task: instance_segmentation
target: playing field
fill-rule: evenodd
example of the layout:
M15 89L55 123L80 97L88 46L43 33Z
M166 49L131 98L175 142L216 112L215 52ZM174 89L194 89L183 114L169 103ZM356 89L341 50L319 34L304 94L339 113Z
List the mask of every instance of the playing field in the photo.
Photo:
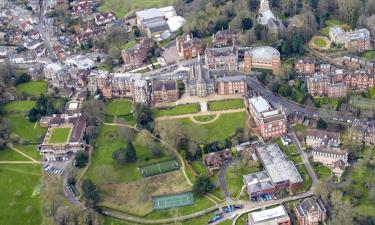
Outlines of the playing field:
M140 172L141 172L142 176L147 177L156 175L160 174L177 170L180 168L178 162L175 160L170 160L162 162L161 162L145 166L139 168Z
M48 89L46 81L41 80L39 81L28 81L30 82L20 84L16 86L16 92L18 96L22 95L24 93L28 95L39 97L42 93L46 93Z
M71 129L72 128L68 128L64 127L66 128L53 128L52 133L50 137L48 142L51 143L66 143L69 137L69 136Z
M175 195L158 196L152 197L153 209L155 210L159 210L173 208L190 205L194 204L194 200L193 193L191 192L186 192L188 193L174 194Z
M113 116L126 115L131 113L132 107L132 102L128 100L112 100L106 105L105 114Z

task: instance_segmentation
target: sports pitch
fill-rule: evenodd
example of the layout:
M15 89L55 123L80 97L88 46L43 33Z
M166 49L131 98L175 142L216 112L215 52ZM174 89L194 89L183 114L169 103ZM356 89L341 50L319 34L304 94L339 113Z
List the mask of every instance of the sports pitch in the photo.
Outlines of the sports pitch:
M159 196L152 197L153 209L155 210L159 210L172 208L185 206L194 204L194 200L193 193L191 192L188 192L184 193L171 195Z
M165 161L149 165L141 167L139 169L142 175L142 176L147 177L156 175L168 172L174 171L179 169L180 167L177 161L175 160L167 160L169 161Z

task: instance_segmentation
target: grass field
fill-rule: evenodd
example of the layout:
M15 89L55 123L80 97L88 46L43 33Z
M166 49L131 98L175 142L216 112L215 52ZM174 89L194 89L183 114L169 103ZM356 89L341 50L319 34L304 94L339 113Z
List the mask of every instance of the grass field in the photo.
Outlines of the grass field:
M42 217L40 210L40 198L32 195L34 189L40 181L41 171L40 166L20 164L22 165L2 164L0 167L0 187L2 187L2 195L0 203L1 210L0 211L0 224L25 225L33 225L41 223Z
M147 177L156 175L160 174L177 170L180 168L179 163L175 160L167 160L169 161L160 162L153 164L140 167L139 169L142 175L142 176Z
M34 101L12 101L5 105L5 110L7 113L18 112L26 112L30 111L34 106L35 108L36 102Z
M222 114L218 119L211 123L207 124L197 124L192 121L188 118L179 119L181 122L184 129L191 138L196 141L200 143L210 143L210 142L223 140L227 138L235 133L236 129L244 127L248 115L244 112L240 112L238 113L234 113ZM166 123L169 121L159 121Z
M295 163L293 164L299 164L303 162L300 156L296 146L293 144L288 146L284 146L279 138L276 142L276 143L280 148L289 160L291 160Z
M46 130L46 128L42 128L27 120L24 114L20 113L16 113L12 114L8 114L6 117L9 121L12 132L13 132L19 136L21 142L27 142L40 143L40 140L44 137Z
M72 128L63 128L57 127L59 128L53 128L52 133L48 141L50 143L66 143L69 137L69 136L71 129Z
M38 97L39 96L43 93L46 93L47 91L47 82L42 80L38 81L28 81L30 82L20 84L16 86L16 92L18 96L22 95L23 93L27 93L26 94Z
M15 145L15 149L16 148L29 156L37 160L41 160L42 159L42 155L40 153L37 149L37 146L35 145Z
M365 59L371 60L375 59L375 50L370 50L372 51L367 51L362 53L361 56L362 57L367 58Z
M215 111L233 109L244 108L245 106L243 100L244 99L227 99L229 100L213 101L208 102L208 109L211 111Z
M314 45L316 45L316 46L321 48L325 48L328 44L325 39L324 39L320 37L316 37L314 40Z
M343 22L335 19L331 19L326 21L325 22L326 27L322 28L320 32L322 35L329 36L329 29L334 26L340 26L345 30L347 31L352 29L353 28L349 25Z
M192 117L197 121L202 122L208 122L212 120L217 116L215 115L206 115L204 116L196 116Z
M321 179L325 181L328 181L329 177L330 179L331 173L331 169L321 164L320 164L315 167L314 168L315 171L319 179Z
M132 110L132 102L128 100L112 100L106 105L105 114L112 116L117 116L130 114Z
M117 17L121 18L125 16L125 15L133 10L139 9L154 8L172 5L174 4L175 0L163 0L159 1L151 0L104 0L102 4L99 8L99 11L104 12L111 12L111 11L115 13Z
M10 147L5 147L5 149L1 150L0 151L0 161L27 161L30 160L15 151L9 148Z
M135 181L141 178L141 175L137 169L141 166L146 165L158 162L169 159L171 156L165 150L164 156L158 159L153 159L152 154L148 146L144 146L144 144L137 141L133 141L137 154L138 159L136 163L127 164L124 166L116 165L112 158L112 153L117 150L126 146L125 140L121 140L118 138L117 127L113 126L102 125L99 134L95 144L95 151L93 155L92 162L90 167L85 175L86 178L90 178L96 183L102 184L106 184L109 178L114 177L115 184L116 183ZM102 173L104 167L108 173L107 175L99 176L98 173Z
M247 165L241 165L240 166L238 162L236 164L232 164L228 169L225 175L226 185L227 183L227 188L229 193L234 199L237 198L237 197L240 192L243 185L243 176L249 174L257 172L261 170L261 167L251 167Z
M155 108L154 113L155 117L168 116L181 115L186 114L195 113L199 112L199 107L197 103L193 103L195 104L190 104L178 105L173 107L167 108Z

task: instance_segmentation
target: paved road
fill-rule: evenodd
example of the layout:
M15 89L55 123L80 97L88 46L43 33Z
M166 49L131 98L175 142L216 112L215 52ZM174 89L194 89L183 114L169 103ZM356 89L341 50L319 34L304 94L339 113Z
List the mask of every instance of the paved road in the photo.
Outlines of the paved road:
M233 160L229 160L222 165L220 170L218 176L220 187L222 190L224 194L227 201L231 201L232 200L230 194L228 193L227 186L225 178L225 173L226 175L227 170L229 167L233 162Z

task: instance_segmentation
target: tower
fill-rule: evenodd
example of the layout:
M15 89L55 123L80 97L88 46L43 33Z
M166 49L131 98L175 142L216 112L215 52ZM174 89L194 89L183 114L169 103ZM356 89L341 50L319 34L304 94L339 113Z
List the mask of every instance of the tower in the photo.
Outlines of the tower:
M262 13L266 11L270 10L269 1L270 0L261 0L260 5L259 13Z

